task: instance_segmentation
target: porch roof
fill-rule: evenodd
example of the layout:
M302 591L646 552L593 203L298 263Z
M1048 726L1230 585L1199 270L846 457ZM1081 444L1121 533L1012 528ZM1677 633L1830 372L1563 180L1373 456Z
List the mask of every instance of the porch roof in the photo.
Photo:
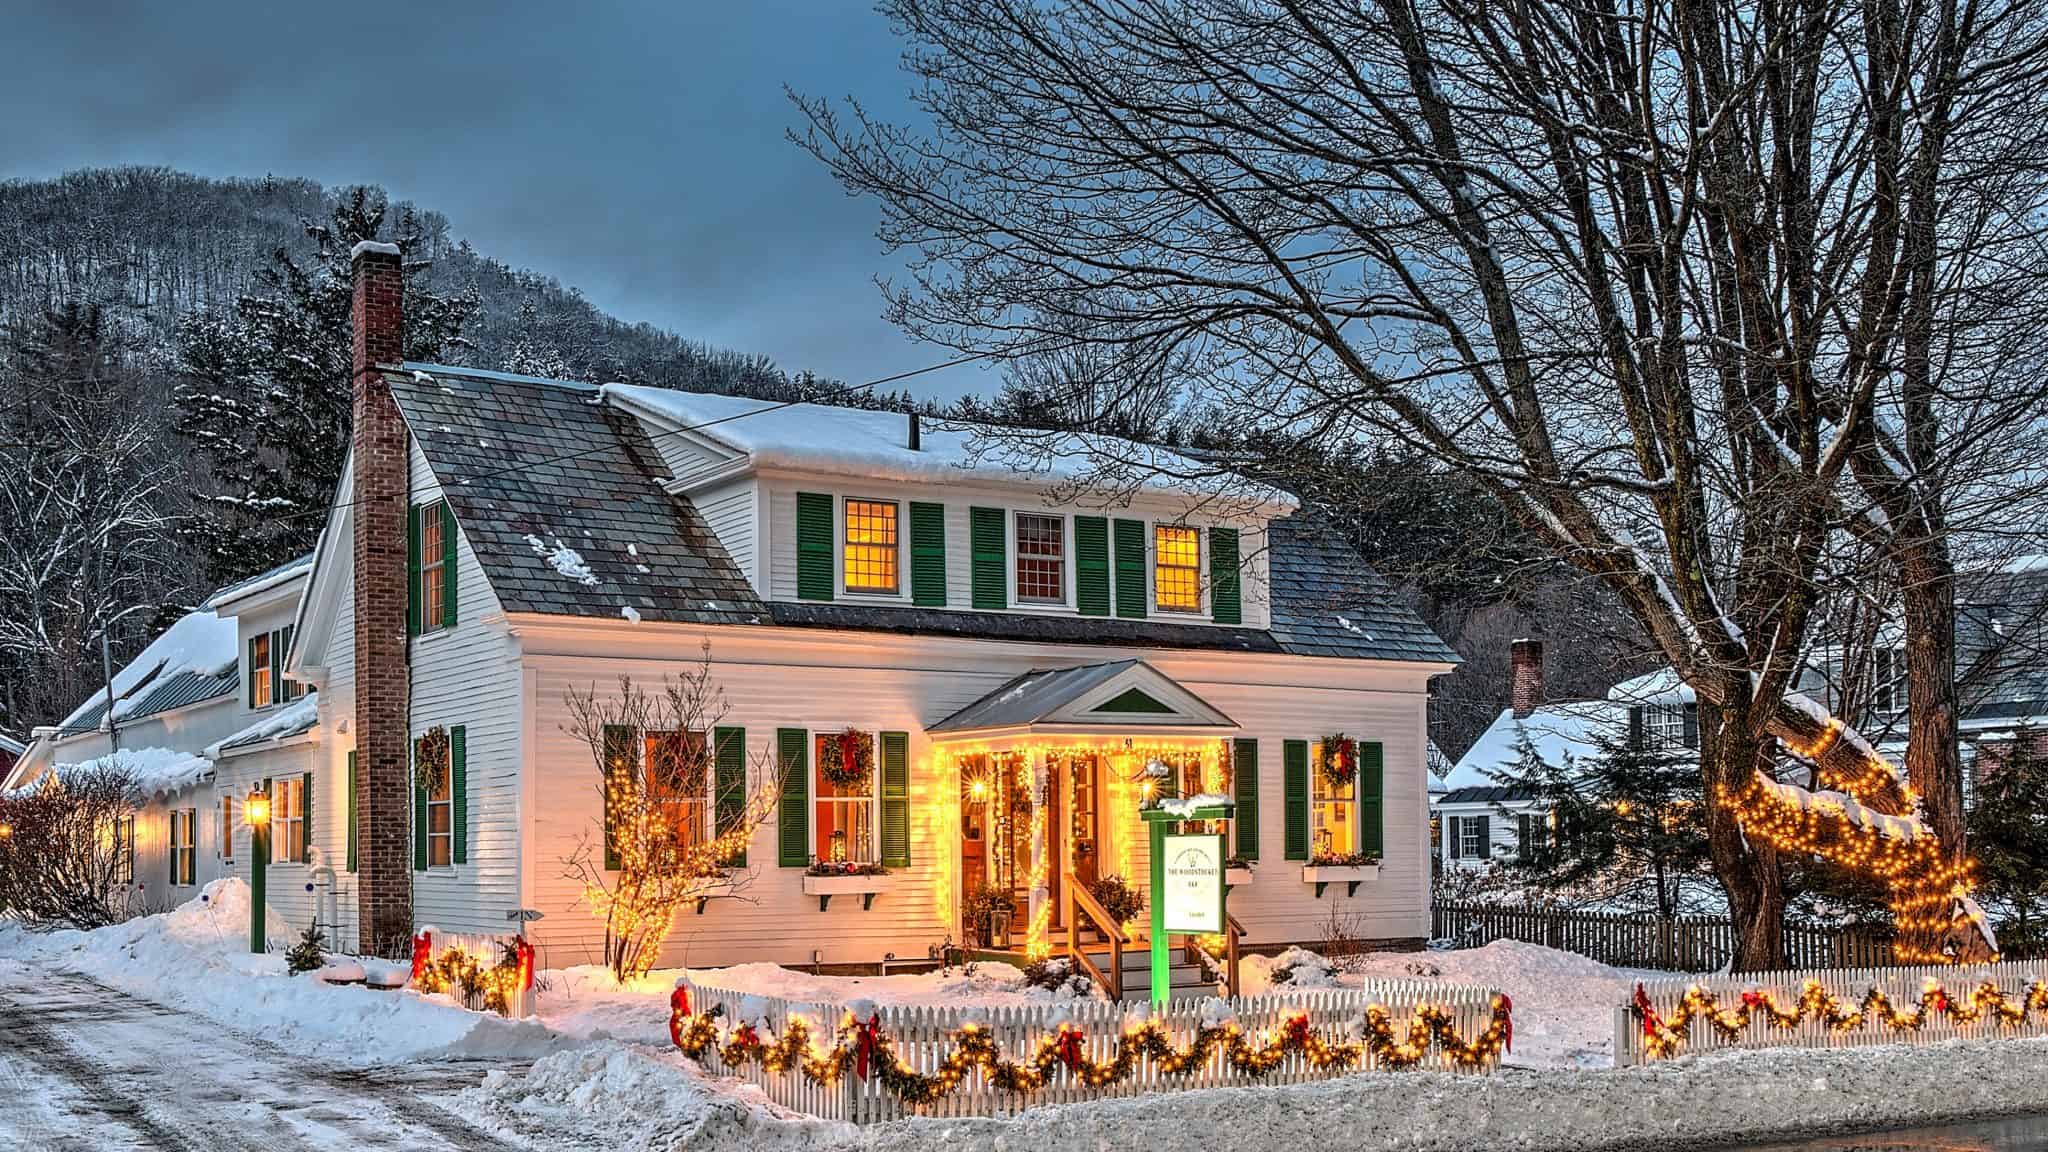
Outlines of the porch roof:
M1238 728L1228 716L1142 660L1130 659L1061 669L1037 669L1020 675L926 729L931 736L1040 728L1067 729L1114 727L1196 730L1190 735Z

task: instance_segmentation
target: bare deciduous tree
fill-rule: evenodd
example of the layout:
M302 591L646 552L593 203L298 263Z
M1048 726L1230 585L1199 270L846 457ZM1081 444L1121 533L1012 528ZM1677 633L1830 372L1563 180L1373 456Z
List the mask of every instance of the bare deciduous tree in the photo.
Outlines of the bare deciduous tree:
M140 910L135 897L133 819L141 799L130 772L104 759L50 773L33 786L0 794L0 917L12 918L31 928L97 928L123 921Z

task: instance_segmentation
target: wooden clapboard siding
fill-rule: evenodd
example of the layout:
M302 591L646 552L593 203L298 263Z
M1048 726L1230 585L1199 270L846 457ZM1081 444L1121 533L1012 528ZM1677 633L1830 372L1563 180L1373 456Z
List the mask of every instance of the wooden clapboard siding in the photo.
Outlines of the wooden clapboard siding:
M745 728L753 771L770 755L779 727L833 732L850 724L909 733L912 862L866 912L857 900L839 896L824 913L802 893L801 870L776 868L777 831L772 820L754 834L750 902L723 899L681 917L664 962L707 965L748 961L859 963L913 958L950 932L956 870L958 783L950 765L935 759L923 729L1026 669L1140 656L1239 721L1246 737L1260 740L1261 796L1281 796L1281 741L1342 729L1385 745L1387 855L1379 875L1348 899L1339 887L1317 899L1295 863L1279 860L1285 806L1270 801L1258 813L1264 858L1252 884L1231 901L1253 944L1314 941L1333 904L1354 915L1368 937L1417 940L1428 933L1423 671L1409 666L1368 662L970 641L764 628L633 629L608 623L517 620L532 675L533 836L528 855L534 905L547 915L535 928L552 964L581 963L599 955L602 928L578 905L578 889L550 865L571 850L576 836L596 832L600 803L589 751L562 730L566 689L605 683L623 672L647 681L685 668L708 637L718 680L731 706L724 723ZM1130 864L1139 875L1146 866L1141 833L1132 820Z
M720 543L751 584L759 588L756 518L757 483L750 478L722 483L692 495L691 499Z
M507 912L519 907L522 852L519 832L522 708L518 645L496 621L503 612L458 524L457 577L461 590L456 627L414 641L411 680L411 737L437 727L465 726L467 742L468 855L465 864L413 874L414 922L459 932L503 931ZM439 487L416 446L412 453L412 487L417 503L439 498ZM345 776L345 756L334 755L324 765L336 788ZM327 842L336 851L345 849L345 826L334 821L336 832ZM339 804L327 803L322 818L346 817Z

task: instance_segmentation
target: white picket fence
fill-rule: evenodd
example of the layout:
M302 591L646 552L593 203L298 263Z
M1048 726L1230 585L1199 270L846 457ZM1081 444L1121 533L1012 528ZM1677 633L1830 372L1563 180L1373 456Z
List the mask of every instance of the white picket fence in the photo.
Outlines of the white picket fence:
M495 966L519 937L517 933L450 933L435 929L431 936L432 954L437 957L447 948L454 947L477 959L487 969ZM535 1013L534 989L528 988L513 995L505 1016L520 1020ZM487 1011L484 995L464 996L464 1006L475 1011Z
M957 1091L925 1106L905 1105L875 1078L844 1077L831 1086L815 1084L798 1069L772 1073L753 1060L738 1068L724 1068L715 1047L702 1056L709 1069L745 1079L782 1107L820 1117L866 1125L914 1114L939 1117L1004 1116L1034 1106L1171 1091L1244 1085L1300 1083L1351 1074L1359 1069L1316 1070L1302 1053L1292 1053L1261 1077L1236 1070L1219 1050L1200 1070L1170 1075L1143 1058L1136 1073L1121 1084L1091 1087L1061 1067L1041 1090L1025 1094L998 1091L977 1068ZM1368 1004L1386 1008L1398 1037L1404 1039L1417 1007L1428 1003L1445 1008L1461 1037L1475 1040L1491 1023L1494 992L1483 988L1407 981L1376 983L1366 987L1279 993L1228 1001L1236 1020L1254 1043L1306 1009L1310 1027L1333 1039L1345 1039L1362 1027ZM1065 1021L1083 1030L1085 1057L1096 1062L1111 1060L1125 1027L1148 1016L1146 1007L1095 1000L1053 1004L998 1007L974 1011L972 1018L991 1033L1004 1059L1024 1060ZM901 1061L920 1074L934 1073L957 1044L953 1035L971 1016L964 1006L877 1006L881 1027ZM813 1047L824 1048L847 1010L845 1004L789 1001L691 980L685 983L694 1013L722 1005L721 1029L736 1025L744 998L750 1021L764 1015L774 1036L781 1037L792 1014L802 1016L813 1031ZM1190 1045L1200 1027L1207 999L1175 1000L1153 1017L1164 1024L1176 1049ZM1476 1069L1461 1068L1434 1047L1417 1067L1476 1075L1493 1072L1493 1062ZM1381 1062L1368 1051L1361 1069L1378 1070Z
M1915 1011L1928 979L1937 980L1951 1000L1964 1001L1986 979L1997 985L2009 1004L2019 1005L2034 981L2048 979L2048 960L1983 965L1797 970L1724 976L1707 979L1670 979L1645 982L1642 986L1651 1007L1667 1025L1675 1018L1689 989L1698 986L1713 994L1724 1008L1739 1008L1744 990L1757 989L1771 993L1780 1006L1793 1006L1808 980L1817 981L1850 1011L1856 1011L1871 987L1881 988L1901 1014ZM1945 1014L1931 1012L1919 1030L1897 1031L1874 1013L1855 1029L1839 1030L1811 1017L1790 1030L1777 1027L1758 1009L1748 1027L1736 1038L1725 1037L1703 1015L1689 1022L1685 1042L1672 1056L1730 1048L1847 1048L1894 1044L1929 1045L1953 1039L2048 1035L2042 1012L2030 1011L2023 1025L2002 1024L1989 1009L1974 1024L1960 1025ZM1637 1014L1632 1000L1615 1008L1615 1065L1644 1065L1659 1059L1646 1048L1642 1020Z

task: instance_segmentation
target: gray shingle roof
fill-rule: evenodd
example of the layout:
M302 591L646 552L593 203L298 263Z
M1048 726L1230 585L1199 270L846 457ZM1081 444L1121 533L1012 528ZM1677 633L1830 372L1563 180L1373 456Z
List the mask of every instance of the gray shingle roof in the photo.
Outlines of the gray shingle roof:
M661 460L638 421L599 402L590 387L423 364L385 376L506 612L618 618L629 605L643 620L820 627L1025 641L1225 650L1366 659L1455 663L1459 659L1335 533L1317 530L1301 515L1272 524L1269 539L1274 621L1270 630L1096 617L1066 617L818 603L762 602L689 501L663 491ZM558 543L578 552L596 581L588 585L557 572L544 553Z
M1139 660L1129 659L1063 669L1035 669L1010 680L927 729L931 733L1019 727L1046 720L1090 692L1143 663Z
M1509 786L1469 786L1452 790L1439 796L1436 802L1440 805L1480 803L1503 803L1532 800L1538 797L1533 789Z

